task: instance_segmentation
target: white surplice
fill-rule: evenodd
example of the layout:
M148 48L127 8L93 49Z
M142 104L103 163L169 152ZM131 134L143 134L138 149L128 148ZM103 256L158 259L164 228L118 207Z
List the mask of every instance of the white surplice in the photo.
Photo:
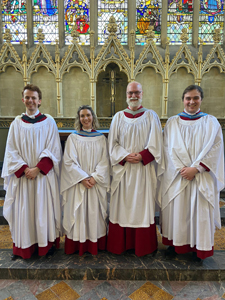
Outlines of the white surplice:
M189 245L203 251L210 251L214 243L215 224L219 229L221 226L219 204L219 193L224 187L224 156L223 139L221 127L216 118L210 115L207 115L196 120L187 121L182 119L178 116L171 117L167 122L164 131L164 144L165 162L166 170L163 176L162 185L162 230L163 236L173 241L173 246L178 246ZM198 167L200 162L210 169L210 172L197 173L192 181L187 180L182 177L179 172L183 167Z
M146 110L143 115L137 118L130 118L126 117L123 111L117 113L112 120L108 138L109 142L109 153L111 161L113 176L111 187L110 214L110 222L114 224L118 224L122 227L131 227L135 228L148 227L154 223L157 182L157 176L160 176L164 170L164 165L162 139L162 132L160 120L155 112L151 110ZM128 154L142 151L147 148L151 154L155 157L155 160L144 166L141 161L137 164L133 164L126 162L124 166L119 164Z
M92 137L81 136L77 134L71 134L67 140L63 160L61 178L61 193L63 197L63 227L68 238L83 243L87 240L93 242L97 242L98 239L106 235L107 223L106 225L107 211L107 191L110 185L109 164L108 152L106 139L104 135ZM81 182L82 180L91 176L95 179L96 183L91 189L87 189Z
M13 241L16 247L24 249L32 245L37 243L39 247L46 247L49 242L54 242L59 235L61 228L61 216L59 190L59 167L61 159L61 146L58 132L56 124L52 116L46 115L47 119L34 124L22 122L21 116L16 117L12 123L9 130L2 173L4 180L4 187L6 193L3 211L4 216L9 224ZM18 179L14 173L20 169L23 165L27 165L31 168L36 166L40 160L45 157L51 158L54 166L47 175L39 173L34 180L27 179L24 175Z

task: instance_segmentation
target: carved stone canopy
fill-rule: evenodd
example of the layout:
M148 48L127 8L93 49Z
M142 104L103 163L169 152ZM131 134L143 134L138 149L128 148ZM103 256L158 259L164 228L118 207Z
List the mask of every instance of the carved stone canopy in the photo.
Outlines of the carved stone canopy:
M117 26L115 18L112 16L111 16L109 20L108 29L109 33L116 33L117 31Z

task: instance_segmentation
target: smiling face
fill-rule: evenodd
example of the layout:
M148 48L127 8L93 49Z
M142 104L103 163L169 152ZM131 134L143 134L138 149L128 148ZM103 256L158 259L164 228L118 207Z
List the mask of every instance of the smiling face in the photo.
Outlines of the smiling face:
M184 102L184 107L187 113L194 114L200 109L201 104L202 100L200 92L197 90L195 89L188 92L184 95L183 104Z
M80 122L82 125L83 129L87 130L88 129L92 129L93 121L93 117L91 111L88 109L82 109L79 114L79 118Z
M37 91L33 91L26 89L28 90L24 90L23 95L23 96L22 100L26 107L26 111L28 115L32 115L36 113L38 109L39 105L41 105L41 99L39 99L39 96Z
M133 110L137 110L140 105L141 105L142 99L142 93L143 95L141 84L140 84L136 82L131 82L127 87L127 104L128 104L130 109Z

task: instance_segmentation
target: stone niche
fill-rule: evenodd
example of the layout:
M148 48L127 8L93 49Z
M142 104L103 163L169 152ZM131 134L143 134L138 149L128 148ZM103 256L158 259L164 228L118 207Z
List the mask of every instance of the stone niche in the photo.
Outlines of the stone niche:
M11 116L15 116L19 115L23 112L25 111L24 105L22 101L22 99L23 79L22 74L16 71L14 67L7 67L4 73L0 73L0 96L1 94L0 101L0 115L6 117Z
M97 83L96 88L96 109L98 117L111 117L114 113L114 108L115 113L126 108L127 107L126 100L126 89L128 82L127 75L123 72L121 72L117 64L111 63L107 66L105 71L99 74ZM112 89L114 89L115 97L115 108L113 107L114 104L111 101L111 97ZM112 86L112 80L114 86ZM114 75L114 80L112 79Z
M170 117L179 113L183 111L184 106L183 108L182 96L184 89L190 85L194 84L194 76L190 73L188 73L187 69L183 67L182 67L178 69L176 73L172 74L169 80L168 101L168 117Z
M63 105L63 113L64 117L75 117L77 111L80 105L90 105L90 87L89 78L87 74L83 72L81 68L77 67L74 67L70 69L69 73L65 73L63 77L62 87Z
M158 115L160 117L161 117L162 111L162 93L163 89L162 78L160 74L156 73L154 68L149 68L149 67L144 69L142 73L137 75L136 80L142 84L143 94L143 100L142 105L146 108L154 110Z
M209 69L211 70L203 76L202 81L201 87L203 88L204 95L204 99L202 102L201 106L201 110L209 114L211 114L217 117L218 118L224 118L225 114L225 105L224 107L225 99L225 74L220 72L219 68L214 67L214 68Z
M57 95L55 78L53 74L49 72L48 71L46 67L40 67L39 66L37 74L36 72L32 74L31 78L31 82L35 85L36 85L41 89L42 93L42 101L41 105L40 110L43 113L49 114L53 117L57 117Z

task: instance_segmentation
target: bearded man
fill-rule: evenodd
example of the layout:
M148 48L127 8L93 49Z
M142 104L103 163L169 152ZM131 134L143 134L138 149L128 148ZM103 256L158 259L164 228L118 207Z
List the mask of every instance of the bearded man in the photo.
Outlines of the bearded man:
M117 113L112 120L108 138L109 142L109 153L112 167L113 177L111 188L111 192L108 241L107 246L108 251L116 254L120 254L129 249L135 249L136 256L143 256L157 251L157 240L155 220L155 209L157 182L157 177L163 173L164 167L162 140L162 132L160 120L155 112L141 106L143 92L141 84L137 82L130 82L127 87L127 98L128 108Z

